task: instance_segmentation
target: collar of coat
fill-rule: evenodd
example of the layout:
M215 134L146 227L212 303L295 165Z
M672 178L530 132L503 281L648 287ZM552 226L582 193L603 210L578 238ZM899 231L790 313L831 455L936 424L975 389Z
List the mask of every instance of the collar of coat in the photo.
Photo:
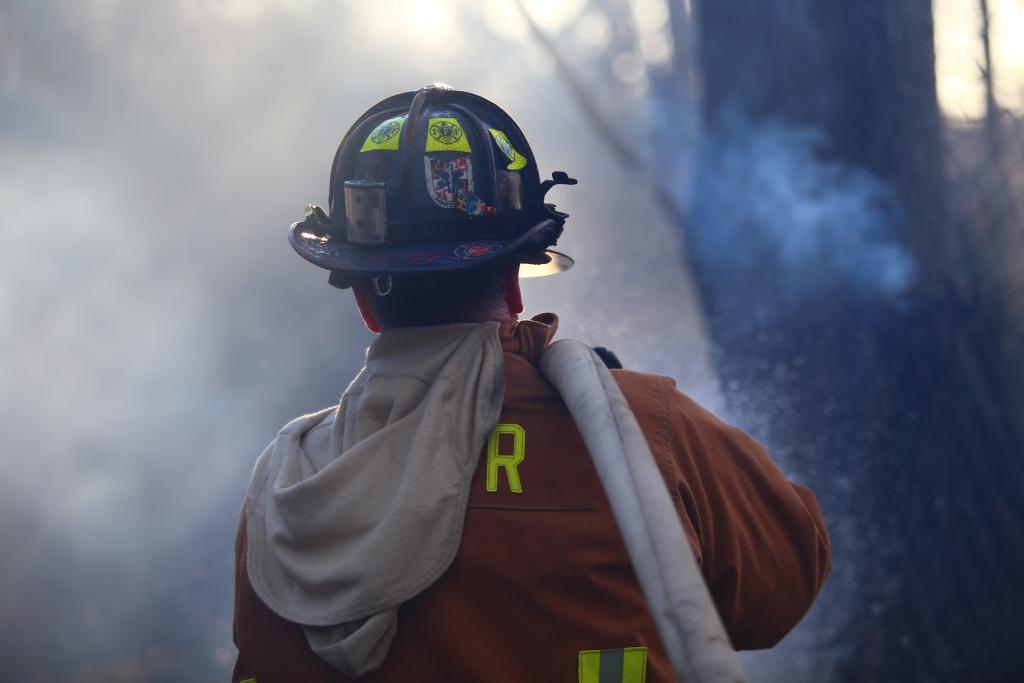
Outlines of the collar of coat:
M541 313L528 320L514 320L501 323L499 327L499 338L504 352L522 356L535 365L539 360L541 354L556 334L558 326L558 317L553 313Z

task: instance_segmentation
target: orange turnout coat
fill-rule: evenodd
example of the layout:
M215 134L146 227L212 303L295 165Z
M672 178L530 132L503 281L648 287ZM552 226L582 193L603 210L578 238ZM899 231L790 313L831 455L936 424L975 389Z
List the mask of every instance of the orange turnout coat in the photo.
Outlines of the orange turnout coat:
M575 423L555 390L534 366L555 332L557 319L548 313L529 321L503 323L499 330L504 358L506 391L499 425L483 450L472 483L460 547L455 560L439 580L400 608L397 633L382 668L359 679L368 683L451 682L525 683L615 680L636 683L674 680L615 520ZM663 475L722 620L737 650L772 647L802 618L830 570L829 538L813 493L787 479L758 444L742 432L718 420L676 389L673 379L617 369L615 377L636 416ZM349 680L311 652L301 626L283 619L263 604L250 585L246 567L245 517L243 513L236 546L236 591L234 637L239 652L232 680L262 683L343 683Z

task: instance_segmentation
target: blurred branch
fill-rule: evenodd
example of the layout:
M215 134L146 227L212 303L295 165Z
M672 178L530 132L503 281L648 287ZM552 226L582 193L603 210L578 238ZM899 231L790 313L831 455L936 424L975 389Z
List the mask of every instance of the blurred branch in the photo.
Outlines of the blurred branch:
M993 64L991 53L990 28L990 15L988 5L988 0L979 0L979 6L982 24L981 29L981 38L983 46L984 64L981 70L985 87L986 107L986 124L990 126L995 125L995 119L998 109L994 94L994 87Z
M535 39L542 46L552 59L560 76L569 88L572 95L588 121L601 138L603 138L619 160L634 170L644 170L642 161L622 140L607 117L587 90L581 79L570 66L553 39L544 32L536 22L522 0L514 0L515 4L526 22Z
M669 220L676 226L683 226L685 213L673 195L651 172L641 157L626 144L611 121L565 58L555 41L541 29L525 5L522 0L513 0L527 24L533 36L549 55L555 64L558 74L566 84L585 118L600 138L602 138L615 157L627 168L641 176L651 189L655 202Z

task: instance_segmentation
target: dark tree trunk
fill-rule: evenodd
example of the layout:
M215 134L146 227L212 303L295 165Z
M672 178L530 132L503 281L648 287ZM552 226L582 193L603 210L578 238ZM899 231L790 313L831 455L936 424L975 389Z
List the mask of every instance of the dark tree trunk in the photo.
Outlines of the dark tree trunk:
M1024 628L1024 538L1024 474L1021 389L1007 380L1004 325L997 292L991 292L947 199L942 120L935 100L931 0L794 0L770 2L703 2L699 8L700 59L704 94L704 133L686 232L694 271L706 308L718 369L729 405L748 429L767 442L782 462L816 489L833 534L835 571L820 611L828 628L818 656L836 659L835 681L1023 680L1024 660L1015 647ZM664 79L654 97L671 101L673 79Z

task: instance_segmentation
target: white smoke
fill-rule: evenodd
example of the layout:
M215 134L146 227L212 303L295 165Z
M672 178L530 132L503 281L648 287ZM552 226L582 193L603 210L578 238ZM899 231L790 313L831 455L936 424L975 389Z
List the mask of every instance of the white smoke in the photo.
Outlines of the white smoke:
M805 302L839 292L864 298L900 296L913 281L915 268L911 255L898 244L898 235L892 234L906 222L893 189L867 170L824 159L825 136L818 130L777 122L752 122L736 108L721 115L702 140L692 219L695 227L694 252L721 277L750 282L750 289L717 313L723 316L749 315L752 299L765 317L796 309Z

